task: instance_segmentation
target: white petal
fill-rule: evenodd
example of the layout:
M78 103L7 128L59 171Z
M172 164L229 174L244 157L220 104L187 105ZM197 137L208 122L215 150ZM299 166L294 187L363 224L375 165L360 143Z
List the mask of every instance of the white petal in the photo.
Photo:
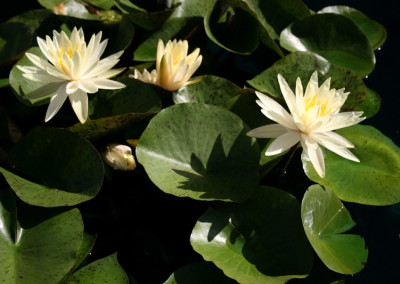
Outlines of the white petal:
M264 113L267 117L284 126L288 128L295 129L297 129L296 125L294 124L293 117L290 115L288 113L283 107L272 99L261 93L256 91L256 94L261 101L261 103L260 104L257 100L256 102L262 107L262 113Z
M60 83L49 83L23 96L24 99L35 99L43 97L48 95L54 92L60 87Z
M158 42L158 43L156 59L156 68L157 72L160 72L160 66L161 60L164 54L164 45L162 40L160 38Z
M291 113L295 112L296 110L296 103L295 96L293 92L289 86L284 78L279 73L278 76L278 80L282 94L288 106Z
M70 95L69 96L70 101L73 109L80 122L83 124L87 120L88 114L88 98L87 94L83 91L78 89L76 92Z
M78 82L79 81L70 81L72 82L68 82L68 84L66 86L66 90L67 94L71 94L76 92L79 88L80 86Z
M57 113L64 103L68 95L67 96L66 89L66 84L62 84L57 90L55 95L53 95L50 101L50 103L47 110L45 118L45 122L47 122L52 118L54 117L56 113Z
M300 133L296 131L288 131L275 139L270 145L267 150L265 154L266 156L270 156L275 155L281 153L295 145L295 144L299 142L300 138Z
M44 82L50 83L53 82L62 82L66 81L56 77L55 77L45 72L39 72L41 73L36 73L26 74L28 73L23 74L24 77L33 81Z
M79 90L80 89L86 93L96 93L98 90L98 85L93 81L95 80L81 80L77 81L77 82L79 86Z
M45 70L49 67L54 67L46 61L35 55L30 53L25 53L25 54L30 61L43 70Z
M310 134L309 135L318 143L322 145L327 148L329 148L324 145L330 144L334 146L335 147L342 147L353 148L354 146L353 144L342 136L336 133L331 131L326 131L328 132L317 132Z
M344 128L358 123L364 120L366 118L364 117L359 117L364 113L362 112L358 112L354 111L356 112L347 112L335 114L327 123L323 124L314 131L322 132L334 130Z
M127 68L123 67L121 68L115 69L111 69L103 72L95 77L98 77L96 78L107 79L113 77L119 74L125 70Z
M301 144L303 148L304 152L310 160L314 168L320 177L323 178L325 177L325 166L323 154L321 149L315 141L310 138L306 135L303 134L301 137Z
M307 85L304 98L306 100L311 97L312 97L317 93L318 87L318 74L316 70L312 75Z
M124 88L126 85L117 81L106 79L96 79L98 78L90 80L100 89L111 89L109 90Z
M247 136L259 138L275 138L283 134L289 130L280 124L269 124L271 125L267 125L256 128L246 133Z

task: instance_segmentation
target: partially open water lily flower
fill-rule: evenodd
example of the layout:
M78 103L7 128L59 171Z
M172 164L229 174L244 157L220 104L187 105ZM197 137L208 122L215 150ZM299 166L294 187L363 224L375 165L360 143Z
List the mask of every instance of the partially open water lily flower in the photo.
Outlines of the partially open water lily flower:
M169 91L175 91L186 85L193 83L197 81L188 81L201 64L203 56L199 55L201 49L197 48L188 56L188 44L187 40L171 40L164 46L163 41L159 38L156 60L156 69L149 72L145 69L141 74L137 69L131 77L147 83L151 83Z
M22 75L30 80L49 83L24 96L25 99L33 99L43 97L55 92L51 99L46 113L45 120L47 123L57 113L67 98L69 97L73 110L81 123L86 122L88 115L88 98L87 93L95 93L100 89L118 89L126 86L122 83L108 79L123 71L126 68L112 69L118 62L123 51L118 52L100 60L108 41L108 39L101 41L102 33L93 34L88 44L86 45L82 28L77 30L76 26L72 31L69 38L62 30L61 34L54 30L52 39L48 36L44 39L37 37L38 46L49 61L44 60L34 54L28 53L24 54L37 66L16 66L25 73Z
M319 88L318 85L318 76L316 70L312 75L304 93L302 84L300 78L297 77L295 95L283 77L278 73L278 80L283 96L291 114L290 114L279 104L267 96L261 93L256 91L258 98L257 102L262 109L262 113L277 123L263 126L252 130L247 133L248 136L259 138L276 138L270 145L266 151L265 155L269 156L278 154L290 148L300 142L304 153L308 157L319 176L323 178L325 175L325 166L323 153L319 145L321 145L331 151L347 159L354 161L359 162L358 158L347 149L355 146L343 137L332 131L334 130L350 126L358 123L365 119L365 117L359 117L364 113L360 111L347 112L339 113L349 94L344 92L344 88L338 90L330 89L330 78L325 81Z

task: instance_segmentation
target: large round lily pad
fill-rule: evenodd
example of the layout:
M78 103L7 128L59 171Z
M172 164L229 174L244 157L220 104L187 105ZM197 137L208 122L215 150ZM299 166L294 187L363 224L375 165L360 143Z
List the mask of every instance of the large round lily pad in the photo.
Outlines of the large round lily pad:
M169 107L160 112L153 118L140 138L136 151L138 160L144 167L151 180L163 191L178 196L183 196L203 200L213 200L242 201L248 198L254 190L258 188L259 178L258 172L259 150L255 140L245 135L249 129L240 118L223 108L215 106L195 103L185 103Z

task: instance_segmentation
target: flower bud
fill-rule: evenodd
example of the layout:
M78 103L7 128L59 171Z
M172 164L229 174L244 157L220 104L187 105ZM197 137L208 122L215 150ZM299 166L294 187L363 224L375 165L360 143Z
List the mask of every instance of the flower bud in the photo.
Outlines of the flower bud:
M116 170L126 171L133 170L136 168L136 163L130 147L125 145L119 144L111 144L107 146L107 150L103 152L102 156L105 162Z

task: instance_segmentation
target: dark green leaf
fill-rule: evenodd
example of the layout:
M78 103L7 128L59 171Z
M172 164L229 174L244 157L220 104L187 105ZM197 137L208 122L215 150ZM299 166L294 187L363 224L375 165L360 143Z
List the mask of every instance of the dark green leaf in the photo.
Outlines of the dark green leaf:
M327 267L336 272L344 274L354 274L363 269L366 263L368 255L368 251L365 247L364 241L359 235L345 234L341 234L352 228L355 224L347 210L339 199L333 192L318 185L312 185L305 194L302 203L302 208L301 212L303 223L303 227L310 242L317 254Z
M214 262L225 274L241 283L285 283L291 278L305 278L311 269L313 256L311 248L307 240L300 222L300 206L295 198L282 190L269 187L261 187L246 201L242 203L217 203L214 209L210 207L207 212L200 217L192 231L191 240L192 247L206 260Z
M115 2L114 0L83 0L86 2L90 4L105 10L109 9L114 6Z
M158 95L160 89L150 84L144 83L138 80L127 78L117 78L116 80L125 84L126 88L115 90L102 90L97 94L91 97L90 104L90 118L93 120L89 120L84 124L78 123L70 127L69 130L77 133L81 136L91 140L97 139L126 127L136 121L149 118L161 109L161 101Z
M171 15L172 14L174 10L172 9L166 9L166 10L151 12L138 12L126 14L126 16L130 21L136 25L141 27L146 30L154 30L161 27Z
M197 263L193 263L182 267L175 271L167 280L164 284L203 284L208 283L229 284L233 284L238 283L232 279L225 276L223 272L219 269L212 263L208 262L199 262Z
M209 38L217 44L229 51L241 54L249 54L255 50L259 44L260 34L258 21L250 13L239 7L232 7L224 0L218 0L215 4L213 8L208 11L204 20L205 30Z
M32 205L47 207L68 206L74 205L91 199L96 196L102 185L104 172L103 163L100 156L93 146L76 134L70 132L65 130L47 127L38 127L34 129L22 140L13 147L10 153L10 157L18 172L23 174L23 177L0 168L0 170L17 195L25 202Z
M290 51L310 51L320 55L327 59L330 63L342 66L354 71L361 76L365 76L373 71L375 63L375 57L370 42L358 25L344 16L335 14L314 14L297 21L282 31L280 38L280 42L283 47Z
M360 160L360 163L354 162L341 157L329 151L324 151L326 173L325 178L320 178L306 157L302 156L304 170L310 179L330 189L341 199L346 201L372 205L388 205L400 202L400 149L388 138L372 126L358 125L335 131L352 142L356 147L350 151Z
M188 33L201 23L201 20L194 18L173 18L165 23L161 28L157 30L152 33L135 49L134 54L134 60L139 61L156 61L156 56L158 41L160 39L162 39L165 45L168 40L176 38L177 40L185 38Z
M22 23L8 23L0 23L0 68L8 67L12 63L22 56L22 53L27 50L30 46L32 42L33 36L33 31L31 27Z
M163 191L178 196L183 196L203 200L213 200L242 201L249 197L258 186L259 179L258 172L259 150L254 140L244 134L249 130L237 116L223 108L215 106L195 103L185 103L169 107L160 112L153 118L140 138L136 151L138 160L144 167L151 180Z
M361 29L365 33L369 40L374 50L378 48L385 42L387 34L386 29L382 25L366 16L365 14L353 8L345 6L328 6L317 12L320 13L333 13L342 15L354 21Z
M206 14L208 10L212 8L215 2L215 0L173 0L172 4L176 8L174 12L171 16L172 17L204 17Z

